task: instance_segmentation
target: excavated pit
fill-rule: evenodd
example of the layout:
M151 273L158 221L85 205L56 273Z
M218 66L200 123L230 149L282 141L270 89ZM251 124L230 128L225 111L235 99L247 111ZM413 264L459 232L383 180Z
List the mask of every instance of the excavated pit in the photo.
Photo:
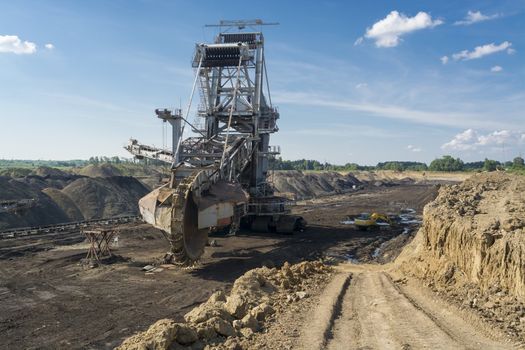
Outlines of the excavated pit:
M2 259L0 290L3 299L0 305L0 331L4 336L5 347L84 348L113 348L134 333L141 332L160 319L169 318L183 324L185 314L219 290L229 293L233 282L247 271L262 266L280 266L286 261L293 263L325 257L332 252L337 255L350 252L361 261L372 261L374 251L383 243L399 233L389 231L363 232L341 223L348 215L374 211L395 212L407 207L415 209L418 215L422 213L423 206L435 197L437 187L430 184L402 184L397 186L369 186L353 192L304 201L294 208L293 214L304 216L310 226L306 231L291 235L240 233L236 237L211 236L213 243L205 249L205 253L199 264L191 270L166 267L158 261L169 249L169 245L159 230L143 224L120 225L119 244L113 252L123 258L113 263L86 270L77 263L86 255L87 244L62 245L54 237L40 237L47 249L36 251L26 248L27 242L20 240L0 242L8 249L7 244L23 244L16 257ZM309 297L291 306L316 302L313 292ZM281 324L279 334L290 331L285 320L277 319ZM279 304L288 309L287 295L281 294ZM155 265L154 273L141 269L148 265ZM326 284L318 282L311 288L321 288ZM28 332L33 332L31 337L27 337Z

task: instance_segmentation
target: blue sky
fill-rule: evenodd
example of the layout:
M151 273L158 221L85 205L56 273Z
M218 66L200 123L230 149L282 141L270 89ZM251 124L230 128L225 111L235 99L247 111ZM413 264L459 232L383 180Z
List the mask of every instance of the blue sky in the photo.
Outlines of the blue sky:
M111 155L130 156L121 148L131 136L145 143L163 146L162 125L153 112L155 108L185 106L189 97L193 76L190 62L195 42L212 41L215 31L202 26L223 19L259 18L281 22L279 26L265 28L267 62L273 101L281 110L280 131L272 137L271 143L281 146L283 159L307 158L338 163L354 162L370 164L388 160L429 161L442 154L452 154L468 161L489 158L504 160L525 152L525 1L253 1L162 1L158 0L68 1L8 1L0 0L0 158L51 159L86 158L93 155Z

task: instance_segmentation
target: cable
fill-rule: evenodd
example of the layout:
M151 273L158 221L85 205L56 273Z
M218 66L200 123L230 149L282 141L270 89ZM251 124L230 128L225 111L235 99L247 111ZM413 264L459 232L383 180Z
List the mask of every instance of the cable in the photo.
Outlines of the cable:
M195 77L187 108L185 117L183 118L182 118L185 122L189 124L187 121L188 116L190 111L195 90L197 82L204 56L204 55L201 54L198 67L197 68ZM185 124L184 123L181 129L181 132L176 149L176 153L174 155L179 153L181 143L182 143L184 128L185 128Z

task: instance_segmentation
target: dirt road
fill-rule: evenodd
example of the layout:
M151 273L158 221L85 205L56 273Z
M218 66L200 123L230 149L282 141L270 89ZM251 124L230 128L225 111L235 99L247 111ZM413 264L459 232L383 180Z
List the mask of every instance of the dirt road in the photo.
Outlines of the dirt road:
M339 293L334 294L333 289L327 288L328 297L336 300L334 311L320 340L310 339L298 347L304 349L324 348L332 350L341 349L510 349L517 348L506 343L493 332L491 339L486 335L492 331L486 329L483 325L467 322L458 311L437 299L435 295L427 294L420 288L412 288L412 286L394 282L391 276L377 265L342 266L342 274L350 276L350 283L339 282ZM325 306L320 305L318 310L313 313L312 321L327 310L319 310ZM312 324L306 324L304 330L311 329Z

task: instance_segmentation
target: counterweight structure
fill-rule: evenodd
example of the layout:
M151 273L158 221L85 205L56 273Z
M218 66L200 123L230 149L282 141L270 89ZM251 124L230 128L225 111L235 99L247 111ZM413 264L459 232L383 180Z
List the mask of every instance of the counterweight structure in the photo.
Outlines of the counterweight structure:
M192 62L195 73L195 80L185 118L181 112L173 113L167 110L157 110L157 115L165 120L169 120L173 127L172 176L169 184L152 192L140 200L139 205L143 216L146 221L162 229L171 243L175 260L184 263L190 263L198 259L204 249L209 229L230 226L230 231L235 232L241 223L257 231L291 232L303 227L305 223L302 218L289 215L285 198L275 196L272 185L268 181L268 158L279 153L279 147L269 145L270 135L278 131L277 122L279 115L277 108L272 106L265 63L263 34L259 31L247 31L231 32L226 31L218 34L214 42L197 44ZM192 126L187 119L197 84L201 93L196 122ZM147 147L134 140L126 148L136 155L149 156ZM184 125L190 125L195 136L182 140ZM233 22L240 30L252 24L264 24L258 20L254 23L238 21ZM221 22L221 26L228 26L226 22Z

